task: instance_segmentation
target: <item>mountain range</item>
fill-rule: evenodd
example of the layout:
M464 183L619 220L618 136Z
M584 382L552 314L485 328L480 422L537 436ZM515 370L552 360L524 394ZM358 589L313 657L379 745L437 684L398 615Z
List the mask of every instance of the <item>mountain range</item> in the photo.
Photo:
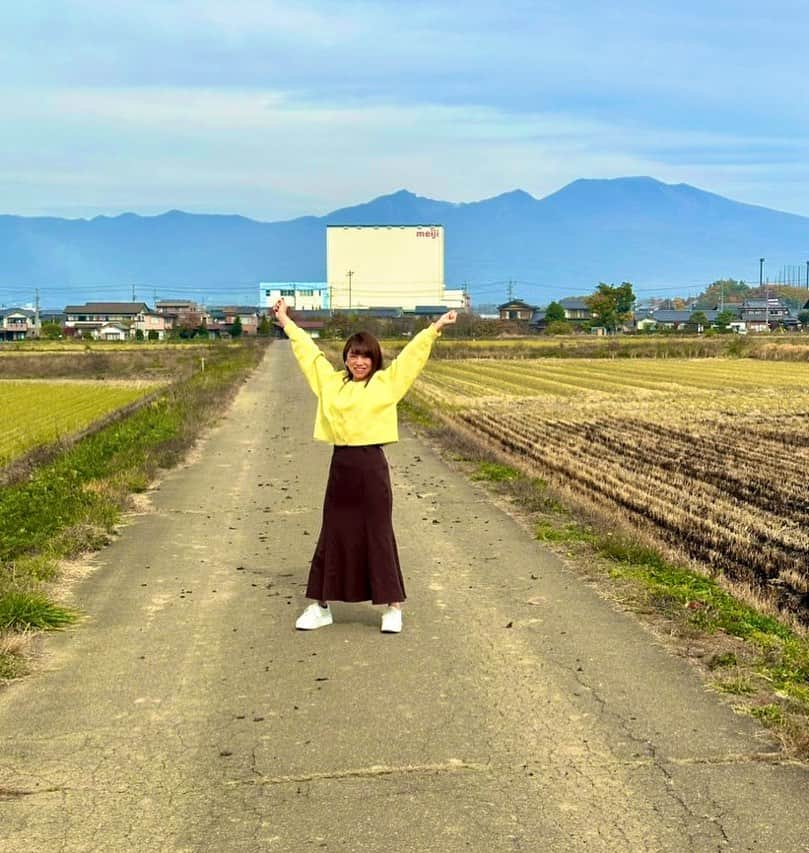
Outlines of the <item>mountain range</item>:
M224 301L256 302L259 281L325 281L325 226L333 224L439 224L445 227L445 281L450 288L468 284L474 303L504 301L508 293L539 305L560 297L590 293L599 282L632 282L637 294L688 295L717 279L731 277L757 284L760 271L759 258L765 257L768 272L788 266L801 272L809 255L809 218L742 203L684 184L670 185L648 177L578 180L539 200L520 189L470 204L432 200L403 190L319 217L309 216L278 222L261 222L240 216L195 214L174 210L151 218L132 214L76 220L0 215L0 304L29 303L38 288L42 304L52 306L93 299L194 298L209 304Z

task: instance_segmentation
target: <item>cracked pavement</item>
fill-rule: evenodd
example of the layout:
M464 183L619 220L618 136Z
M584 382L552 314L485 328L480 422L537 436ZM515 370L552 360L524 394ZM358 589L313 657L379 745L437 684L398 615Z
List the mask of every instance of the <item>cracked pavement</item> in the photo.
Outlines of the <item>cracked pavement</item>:
M293 630L317 533L330 450L310 440L315 404L284 342L278 342L245 386L227 414L185 465L168 473L150 495L151 509L132 517L70 593L87 618L70 630L46 637L37 673L0 691L0 851L305 851L579 851L808 851L809 773L806 766L784 761L764 731L703 688L686 662L669 654L630 616L602 599L411 433L387 450L394 486L395 522L409 598L402 635L379 634L379 610L363 604L335 605L335 625L309 634Z

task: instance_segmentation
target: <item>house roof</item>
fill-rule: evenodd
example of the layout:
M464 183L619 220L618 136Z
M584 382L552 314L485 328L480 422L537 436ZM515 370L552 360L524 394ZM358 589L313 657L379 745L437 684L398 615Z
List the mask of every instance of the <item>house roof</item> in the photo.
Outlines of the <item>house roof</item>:
M90 302L82 305L69 305L65 307L64 312L73 314L78 313L115 314L135 314L150 310L144 302Z
M497 310L500 311L513 308L516 309L524 309L533 311L537 308L520 299L514 299L497 306Z
M571 310L590 310L589 306L585 298L577 297L566 297L557 301L565 308Z

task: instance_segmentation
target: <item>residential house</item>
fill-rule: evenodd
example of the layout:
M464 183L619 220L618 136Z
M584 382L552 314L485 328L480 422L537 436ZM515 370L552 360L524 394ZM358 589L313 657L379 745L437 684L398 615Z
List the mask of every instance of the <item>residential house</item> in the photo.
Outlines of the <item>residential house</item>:
M155 302L155 311L166 319L166 330L181 328L186 329L197 329L204 324L205 316L205 310L192 300L170 299L163 299Z
M109 322L105 323L93 332L93 337L98 340L122 342L128 340L130 336L130 328L118 322Z
M250 306L229 306L222 309L225 325L232 326L238 316L241 323L243 335L256 336L260 319L260 313L257 308Z
M531 321L537 308L528 304L522 300L518 299L514 299L510 301L497 306L499 319L503 320L520 321Z
M795 329L799 327L799 322L791 313L789 306L778 297L747 299L742 304L740 311L740 318L749 330L755 332L769 331L776 328Z
M592 321L593 315L585 297L567 297L559 300L559 303L565 311L565 319L575 324L580 324Z
M248 306L231 306L219 308L212 308L207 311L205 325L210 337L229 336L233 325L237 317L240 321L243 335L256 335L260 319L258 309Z
M0 341L18 341L23 340L36 334L36 318L34 310L18 308L0 309Z
M125 330L127 338L134 338L138 330L142 331L147 338L150 330L155 330L160 338L164 336L166 327L165 318L148 308L147 304L140 302L94 302L81 305L67 305L64 310L64 331L66 336L75 337L89 337L99 339L105 326L104 334L110 336L103 339L120 339L119 333L112 328L111 324Z

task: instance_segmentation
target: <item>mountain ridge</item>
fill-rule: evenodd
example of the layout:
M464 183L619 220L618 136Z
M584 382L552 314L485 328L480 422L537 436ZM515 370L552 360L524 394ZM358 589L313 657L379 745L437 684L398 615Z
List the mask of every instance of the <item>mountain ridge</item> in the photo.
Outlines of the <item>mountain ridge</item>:
M804 263L809 243L809 218L737 201L685 184L667 184L646 175L621 178L581 178L540 199L518 188L479 201L456 203L420 196L404 188L322 215L267 222L235 214L197 214L174 209L148 217L130 213L81 219L0 215L0 302L7 304L33 288L72 293L89 300L99 294L107 299L115 287L129 291L133 284L169 295L174 291L210 301L222 293L258 294L259 281L325 281L325 226L337 224L442 224L445 230L445 281L450 288L468 283L474 301L501 301L509 281L517 283L521 297L540 304L569 294L591 292L599 282L633 281L637 292L700 288L714 280L727 277L758 281L759 257L767 257L768 270Z

